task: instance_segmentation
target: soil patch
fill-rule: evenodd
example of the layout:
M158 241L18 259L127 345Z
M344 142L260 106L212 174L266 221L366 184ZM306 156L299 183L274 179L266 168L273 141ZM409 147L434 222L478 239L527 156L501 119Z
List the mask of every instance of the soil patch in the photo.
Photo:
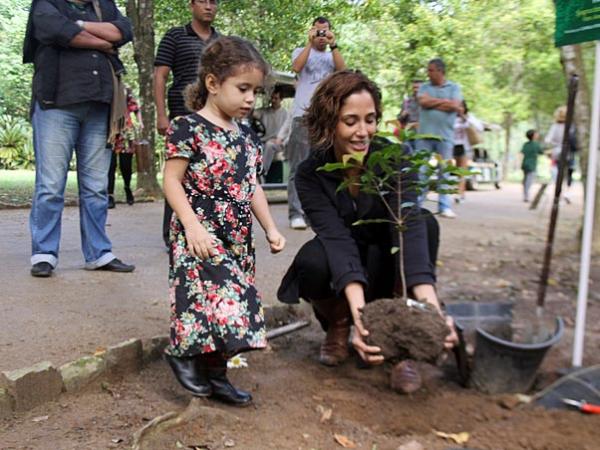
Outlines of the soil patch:
M405 302L398 298L392 299L382 299L371 302L364 307L362 319L365 327L370 333L368 339L369 344L379 346L386 360L395 361L406 359L413 359L418 361L435 362L444 350L444 339L450 332L445 322L437 312L429 308L425 310L407 306Z

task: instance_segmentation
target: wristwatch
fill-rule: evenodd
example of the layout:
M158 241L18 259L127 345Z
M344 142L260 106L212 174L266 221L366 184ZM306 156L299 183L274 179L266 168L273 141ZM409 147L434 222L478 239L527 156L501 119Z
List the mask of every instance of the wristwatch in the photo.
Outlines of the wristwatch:
M84 30L84 21L82 20L77 20L75 23L83 30Z
M332 51L338 48L338 45L336 44L332 44L334 45L330 45L330 50Z

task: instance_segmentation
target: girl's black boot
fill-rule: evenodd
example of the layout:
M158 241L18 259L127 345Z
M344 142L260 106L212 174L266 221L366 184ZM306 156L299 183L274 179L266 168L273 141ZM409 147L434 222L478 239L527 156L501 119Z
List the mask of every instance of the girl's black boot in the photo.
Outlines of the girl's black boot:
M213 353L198 358L199 365L198 370L206 370L206 375L212 388L212 393L211 397L226 403L236 406L246 406L252 403L252 394L236 388L231 384L226 375L227 369L227 360L221 355Z
M204 373L198 371L196 366L198 357L197 356L189 357L176 357L166 354L165 358L169 364L174 373L176 378L181 385L195 396L200 397L207 397L213 394L212 386Z

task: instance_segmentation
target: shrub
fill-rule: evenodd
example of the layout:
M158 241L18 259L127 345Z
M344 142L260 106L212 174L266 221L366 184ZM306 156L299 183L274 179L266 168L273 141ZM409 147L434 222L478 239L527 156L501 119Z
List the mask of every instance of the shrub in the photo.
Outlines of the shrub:
M31 169L34 164L34 156L30 125L22 118L4 114L0 116L0 168L5 169Z

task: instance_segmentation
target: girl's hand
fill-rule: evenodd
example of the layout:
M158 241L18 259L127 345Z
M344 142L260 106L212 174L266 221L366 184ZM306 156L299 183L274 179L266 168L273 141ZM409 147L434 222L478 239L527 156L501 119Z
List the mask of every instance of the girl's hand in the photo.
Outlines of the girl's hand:
M187 248L191 255L203 259L208 259L216 253L215 242L215 237L206 230L207 229L197 222L196 223L185 229L185 233L188 246Z
M266 238L269 243L270 247L271 253L277 253L281 251L285 246L286 241L283 235L281 235L277 229L273 229L266 232Z

